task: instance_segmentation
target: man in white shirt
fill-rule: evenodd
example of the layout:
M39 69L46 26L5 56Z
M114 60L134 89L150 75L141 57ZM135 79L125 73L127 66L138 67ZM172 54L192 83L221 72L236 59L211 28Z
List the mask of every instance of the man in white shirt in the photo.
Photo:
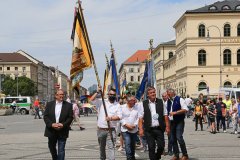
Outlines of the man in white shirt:
M152 160L157 160L161 159L161 156L164 150L165 141L164 140L164 134L165 130L169 135L170 128L169 127L167 112L164 106L162 99L160 99L156 98L156 89L151 86L147 88L147 93L148 99L144 101L143 102L141 106L138 106L143 109L139 109L140 113L139 120L139 136L143 136L144 133L147 139L147 140L149 151L149 159ZM156 142L157 144L157 152L155 152L156 146ZM144 127L144 132L143 129L143 125Z
M127 104L122 105L122 109L121 130L123 137L125 145L125 149L127 158L127 160L135 160L135 145L138 128L138 124L139 116L138 107L139 106L135 105L136 101L135 96L131 95L127 97Z
M46 125L45 130L44 136L48 137L48 146L51 153L52 157L53 160L64 160L65 158L65 147L66 141L69 135L69 130L71 123L73 119L73 109L72 104L67 102L63 100L64 95L64 91L60 89L56 92L55 96L56 100L47 103L46 108L44 114L44 120ZM58 150L57 152L56 145L58 142Z
M117 125L117 121L119 121L121 117L121 111L120 106L118 102L116 102L116 90L111 88L108 93L108 99L105 99L104 101L105 103L108 116L106 117L103 104L101 102L101 105L99 109L97 127L98 125L98 129L97 133L100 151L100 160L105 160L106 158L106 145L107 143L109 153L108 158L110 160L115 160L115 150L114 146L116 139L116 131L115 129ZM91 99L94 100L97 94L96 92L92 97ZM113 144L112 140L110 136L110 132L112 133L114 143ZM107 120L110 124L110 128L108 128ZM99 87L98 92L101 90L101 87Z

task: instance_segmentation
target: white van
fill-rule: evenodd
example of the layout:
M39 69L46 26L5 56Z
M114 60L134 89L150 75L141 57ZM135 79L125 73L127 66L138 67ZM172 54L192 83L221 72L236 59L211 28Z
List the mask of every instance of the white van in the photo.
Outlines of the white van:
M222 88L221 87L220 92L224 93L225 97L227 95L229 95L230 99L233 98L237 99L240 98L240 88Z
M31 97L27 96L23 96L19 97L1 97L1 104L4 105L10 106L14 100L15 100L18 107L19 107L21 115L22 114L28 114L30 110L30 109L32 106L32 101Z

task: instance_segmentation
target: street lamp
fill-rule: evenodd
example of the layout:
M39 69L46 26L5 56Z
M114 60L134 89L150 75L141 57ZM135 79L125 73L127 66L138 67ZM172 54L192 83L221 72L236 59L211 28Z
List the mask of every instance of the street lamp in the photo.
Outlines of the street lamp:
M223 87L222 86L222 60L221 45L221 41L222 37L221 32L219 28L220 27L214 26L216 25L212 25L208 27L207 30L207 41L210 41L209 28L213 27L217 28L219 32L220 38L219 44L220 48L219 53L220 51L219 55L220 53L220 87L219 88Z
M15 78L17 78L17 97L18 95L18 76L19 74L17 69L15 73Z

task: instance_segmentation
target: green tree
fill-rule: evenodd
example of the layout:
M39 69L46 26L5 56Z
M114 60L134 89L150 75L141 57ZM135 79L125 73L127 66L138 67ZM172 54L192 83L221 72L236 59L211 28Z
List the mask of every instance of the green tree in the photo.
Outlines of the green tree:
M139 83L135 82L130 82L126 85L126 89L133 95L136 95L136 93L140 85Z
M34 96L36 92L36 86L34 85L34 81L26 77L22 76L23 77L18 77L18 91L19 95L24 96ZM6 76L2 84L2 89L4 94L6 95L17 96L17 78L13 79L9 76Z

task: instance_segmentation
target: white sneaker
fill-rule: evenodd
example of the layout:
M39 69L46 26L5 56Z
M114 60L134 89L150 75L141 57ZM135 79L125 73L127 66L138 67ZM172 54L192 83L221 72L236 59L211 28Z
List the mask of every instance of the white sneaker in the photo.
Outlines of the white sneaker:
M228 131L225 130L222 132L226 133Z
M236 131L233 133L238 134L238 132Z

